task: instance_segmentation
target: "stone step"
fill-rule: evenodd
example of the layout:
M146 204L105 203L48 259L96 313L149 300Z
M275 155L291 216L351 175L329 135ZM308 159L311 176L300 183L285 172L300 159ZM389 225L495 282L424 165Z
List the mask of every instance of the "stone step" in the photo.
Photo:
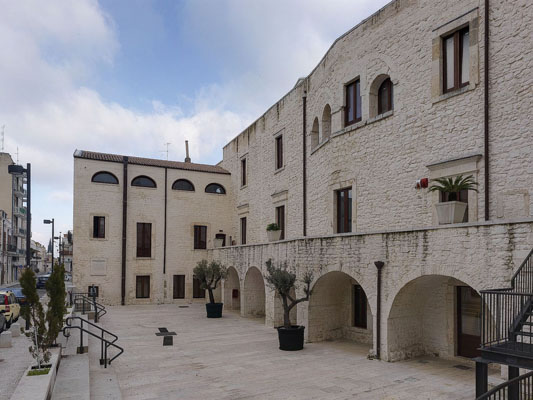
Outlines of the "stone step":
M101 342L97 338L90 336L89 341L89 355L90 374L91 400L117 400L122 399L121 393L116 374L113 365L108 365L107 368L100 364L101 352ZM108 351L108 358L114 357L115 353L115 349L111 348ZM100 335L100 332L95 328L91 327L93 333Z
M81 400L90 400L90 385L89 362L88 354L77 354L73 355L63 355L58 372L51 399L56 400L72 399Z

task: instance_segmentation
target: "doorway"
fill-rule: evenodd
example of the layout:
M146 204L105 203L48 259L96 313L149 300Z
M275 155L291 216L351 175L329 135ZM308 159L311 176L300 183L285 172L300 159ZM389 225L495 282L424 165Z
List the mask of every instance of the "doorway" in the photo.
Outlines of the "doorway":
M480 356L479 348L481 341L481 297L475 290L467 286L457 286L457 328L458 332L457 353L460 356L471 358Z

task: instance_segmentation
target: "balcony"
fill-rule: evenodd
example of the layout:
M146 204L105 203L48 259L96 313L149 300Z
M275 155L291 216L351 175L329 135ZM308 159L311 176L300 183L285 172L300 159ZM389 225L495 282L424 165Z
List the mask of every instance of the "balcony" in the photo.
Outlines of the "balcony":
M14 214L17 216L25 219L26 217L27 211L25 207L14 207Z
M17 248L15 244L9 244L8 243L7 248L8 253L12 253L16 254L17 250Z
M21 237L25 237L26 235L26 229L20 228L16 229L15 230L15 235Z
M26 189L21 188L17 188L13 190L16 197L23 198L23 199L26 198L27 194L27 193Z

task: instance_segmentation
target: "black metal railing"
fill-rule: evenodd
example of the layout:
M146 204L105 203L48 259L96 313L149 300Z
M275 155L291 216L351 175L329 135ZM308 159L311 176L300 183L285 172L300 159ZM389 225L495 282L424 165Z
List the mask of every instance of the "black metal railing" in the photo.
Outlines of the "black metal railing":
M501 384L495 387L486 393L476 398L476 400L529 400L533 399L533 371L519 376Z
M94 321L97 323L99 319L107 313L105 306L97 302L94 296L88 297L86 293L75 293L73 302L76 311L80 311L84 314L90 311L94 311Z
M533 248L511 279L511 287L505 288L481 291L482 306L481 349L489 349L509 354L533 357Z
M84 332L100 340L101 348L100 365L104 365L106 369L108 364L111 365L112 361L121 355L125 350L114 342L118 341L118 336L107 330L78 316L66 317L64 328L62 330L64 337L70 337L70 329L80 329L80 338L79 353L84 353L83 337ZM113 347L120 351L108 360L108 351L109 347ZM100 335L93 333L88 327L84 329L84 324L85 324L99 330ZM80 320L80 325L73 325L70 323L74 320ZM110 336L113 339L106 338L106 335Z

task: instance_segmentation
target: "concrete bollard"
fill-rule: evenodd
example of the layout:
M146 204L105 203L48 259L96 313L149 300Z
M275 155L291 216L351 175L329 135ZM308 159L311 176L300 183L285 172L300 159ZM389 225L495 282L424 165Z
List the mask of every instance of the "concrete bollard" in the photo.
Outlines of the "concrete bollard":
M19 337L21 333L20 328L20 324L17 322L12 324L10 329L12 333L12 337Z
M0 348L7 348L11 347L12 332L10 331L5 331L0 334Z

